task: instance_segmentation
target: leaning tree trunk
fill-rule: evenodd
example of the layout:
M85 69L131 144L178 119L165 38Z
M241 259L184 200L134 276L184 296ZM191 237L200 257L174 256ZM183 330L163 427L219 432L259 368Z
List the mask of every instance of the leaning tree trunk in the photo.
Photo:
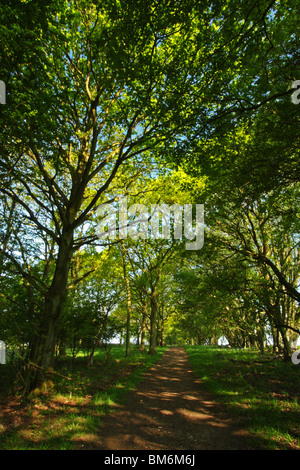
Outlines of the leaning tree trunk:
M55 272L50 286L45 296L45 306L43 318L32 344L30 354L30 361L28 369L28 375L26 378L26 387L28 393L37 388L41 388L49 379L50 370L53 366L58 324L63 303L66 295L69 271L72 254L73 240L73 233L71 230L62 232L61 241L57 259Z

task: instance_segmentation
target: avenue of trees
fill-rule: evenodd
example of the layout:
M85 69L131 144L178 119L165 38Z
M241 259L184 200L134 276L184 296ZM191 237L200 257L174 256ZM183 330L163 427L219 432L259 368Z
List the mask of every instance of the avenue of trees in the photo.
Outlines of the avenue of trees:
M126 343L126 355L130 354L130 341L154 355L157 345L183 343L215 344L224 335L232 347L257 346L262 352L268 343L287 359L299 335L300 318L299 201L299 103L294 99L299 71L297 1L235 0L208 1L76 0L19 1L3 0L0 15L0 79L6 83L6 104L0 107L1 134L0 139L0 338L14 354L22 358L24 391L28 392L42 385L55 368L55 358L70 349L75 357L80 347L87 350L87 365L92 366L95 349L115 338ZM204 205L205 222L204 246L198 250L186 250L187 233L180 237L154 238L140 219L136 235L123 238L114 233L99 237L98 229L103 217L99 211L106 202L117 209L125 195L129 204ZM171 215L171 229L176 223Z

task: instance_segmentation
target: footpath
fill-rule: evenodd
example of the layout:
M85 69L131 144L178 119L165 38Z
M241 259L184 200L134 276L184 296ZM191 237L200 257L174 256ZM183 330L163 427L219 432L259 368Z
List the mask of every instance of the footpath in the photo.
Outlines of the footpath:
M135 389L127 393L125 405L118 405L114 411L103 418L98 435L97 449L108 450L242 450L248 449L246 442L247 433L237 425L220 404L215 403L194 375L190 368L187 355L184 348L170 348L154 366L144 374L143 379Z

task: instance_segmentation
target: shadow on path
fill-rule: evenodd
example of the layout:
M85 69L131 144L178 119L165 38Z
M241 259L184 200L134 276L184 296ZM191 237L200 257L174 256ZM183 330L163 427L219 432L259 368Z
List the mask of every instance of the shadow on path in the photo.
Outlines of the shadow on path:
M239 450L248 448L245 441L246 433L235 426L234 422L224 411L220 405L216 404L202 387L200 381L195 378L190 368L187 354L183 348L171 348L162 357L158 363L144 374L143 379L135 390L129 392L126 397L126 404L117 407L115 411L109 414L102 420L96 448L106 450Z

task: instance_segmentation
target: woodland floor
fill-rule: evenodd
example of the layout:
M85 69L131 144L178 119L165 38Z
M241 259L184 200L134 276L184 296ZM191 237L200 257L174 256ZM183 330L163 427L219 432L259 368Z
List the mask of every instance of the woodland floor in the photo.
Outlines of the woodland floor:
M238 422L231 418L222 406L216 403L203 388L200 381L196 379L190 367L187 354L184 349L175 347L167 350L158 363L145 373L142 380L135 390L128 392L123 405L116 405L113 411L101 419L101 427L98 432L97 439L90 443L82 441L79 446L83 449L123 450L244 450L249 449L247 442L247 432L239 427Z

